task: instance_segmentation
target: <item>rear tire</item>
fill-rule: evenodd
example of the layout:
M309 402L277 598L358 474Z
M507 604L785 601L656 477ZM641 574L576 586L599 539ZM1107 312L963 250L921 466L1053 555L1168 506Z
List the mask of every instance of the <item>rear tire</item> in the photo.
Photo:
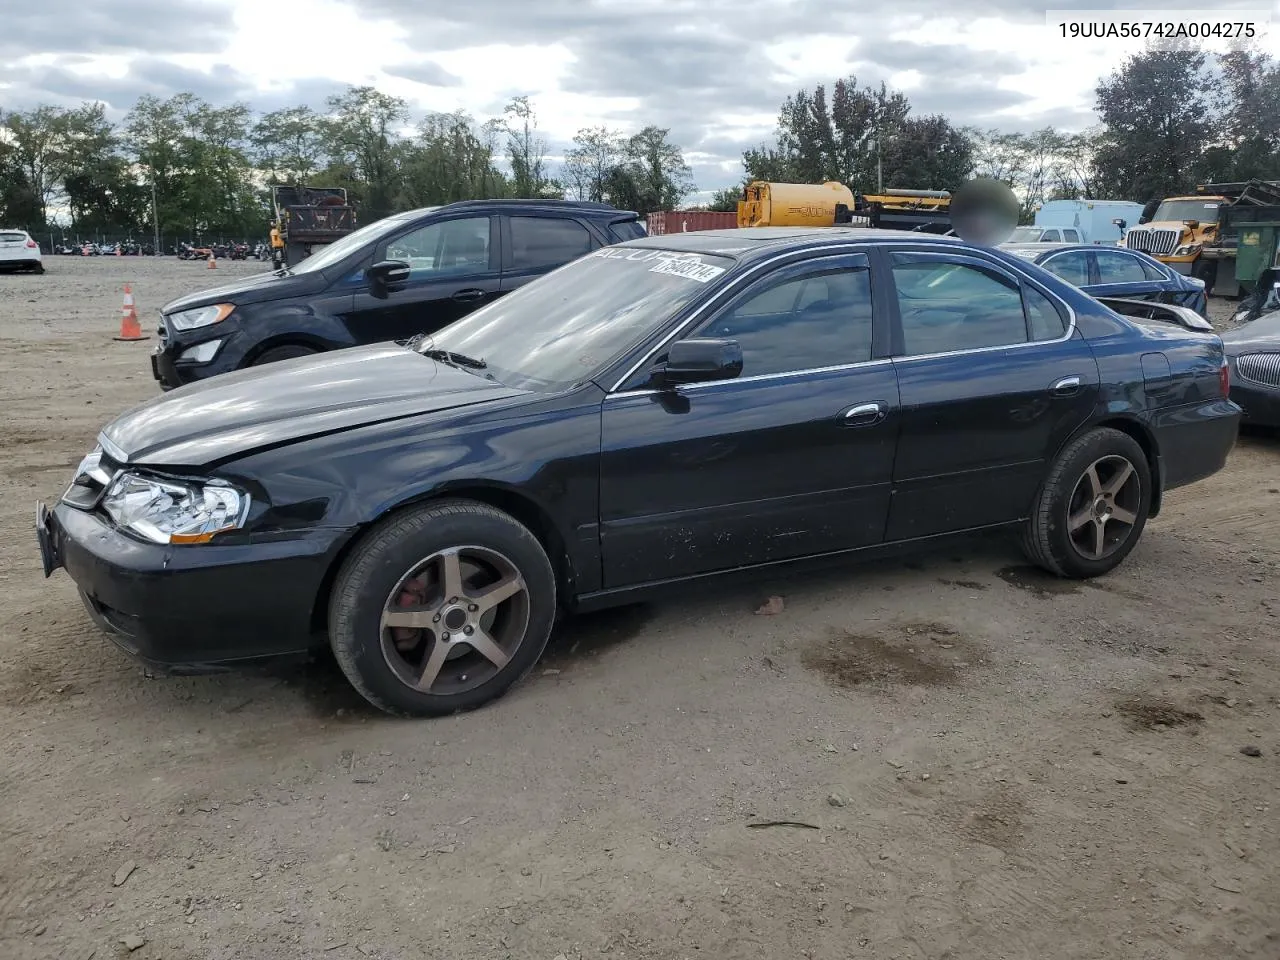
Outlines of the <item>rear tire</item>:
M256 366L311 355L319 352L314 348L299 344L288 344L271 348L265 351L253 360L250 366Z
M38 263L32 268L32 272L38 275L41 275L45 273L45 269L42 263Z
M548 643L557 610L556 579L546 552L533 534L510 515L484 504L466 500L446 500L414 508L384 520L359 543L340 569L329 600L329 636L335 657L352 686L375 707L401 716L437 716L473 709L501 696L533 668Z
M1142 447L1129 435L1111 428L1095 428L1070 443L1054 461L1034 503L1032 513L1022 532L1022 548L1031 562L1059 576L1081 580L1102 575L1116 568L1137 544L1146 523L1154 490L1150 467Z

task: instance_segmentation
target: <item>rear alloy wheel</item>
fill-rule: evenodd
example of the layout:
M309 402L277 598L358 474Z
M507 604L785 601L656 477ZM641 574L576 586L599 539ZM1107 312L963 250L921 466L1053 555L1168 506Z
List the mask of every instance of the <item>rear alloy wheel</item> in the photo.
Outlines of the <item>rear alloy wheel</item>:
M1153 489L1149 464L1139 443L1123 432L1109 428L1098 428L1074 440L1058 457L1044 482L1023 533L1023 547L1030 560L1059 576L1086 579L1104 574L1117 567L1138 543L1148 515Z
M534 666L549 638L556 608L556 586L551 564L538 540L511 516L481 503L454 499L420 507L387 520L358 545L339 573L330 602L330 638L335 656L352 685L370 702L386 712L414 716L440 715L477 707L501 695Z

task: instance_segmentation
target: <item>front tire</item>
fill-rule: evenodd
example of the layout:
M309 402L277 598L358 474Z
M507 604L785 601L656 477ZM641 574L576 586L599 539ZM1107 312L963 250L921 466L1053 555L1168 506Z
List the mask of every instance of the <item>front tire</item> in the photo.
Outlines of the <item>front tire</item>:
M1084 579L1099 576L1116 568L1136 546L1148 516L1154 490L1150 467L1143 449L1131 436L1111 428L1096 428L1072 441L1054 462L1038 494L1021 540L1025 554L1033 563L1061 577Z
M546 552L530 531L509 515L485 504L464 500L448 500L419 507L386 519L360 542L340 570L330 598L329 631L333 653L348 680L365 699L385 712L405 716L438 716L478 707L500 696L534 667L549 639L557 608L555 576Z
M254 359L249 366L256 366L311 355L317 352L314 348L299 344L288 344L268 349Z

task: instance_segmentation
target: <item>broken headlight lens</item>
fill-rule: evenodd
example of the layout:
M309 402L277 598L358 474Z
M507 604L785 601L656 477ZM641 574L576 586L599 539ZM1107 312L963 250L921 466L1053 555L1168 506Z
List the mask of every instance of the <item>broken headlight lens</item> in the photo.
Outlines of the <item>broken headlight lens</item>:
M250 499L248 494L220 481L181 481L126 472L118 476L102 499L102 508L118 526L143 539L160 544L205 544L220 533L241 528L247 515Z

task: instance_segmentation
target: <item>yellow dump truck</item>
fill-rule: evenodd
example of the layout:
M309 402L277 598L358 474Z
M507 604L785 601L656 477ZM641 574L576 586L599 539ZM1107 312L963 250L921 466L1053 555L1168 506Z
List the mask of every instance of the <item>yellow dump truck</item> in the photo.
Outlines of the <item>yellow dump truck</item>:
M950 195L948 191L893 189L874 195L857 194L841 183L830 181L820 184L802 184L755 181L746 186L738 206L738 227L790 226L819 227L841 225L854 225L944 233L950 228Z
M1192 276L1205 282L1206 291L1233 297L1239 290L1236 275L1236 253L1239 223L1256 219L1255 214L1265 214L1268 219L1280 201L1280 182L1252 180L1238 183L1198 184L1194 195L1169 197L1161 200L1150 219L1127 230L1123 242L1124 246L1149 254L1182 274Z

